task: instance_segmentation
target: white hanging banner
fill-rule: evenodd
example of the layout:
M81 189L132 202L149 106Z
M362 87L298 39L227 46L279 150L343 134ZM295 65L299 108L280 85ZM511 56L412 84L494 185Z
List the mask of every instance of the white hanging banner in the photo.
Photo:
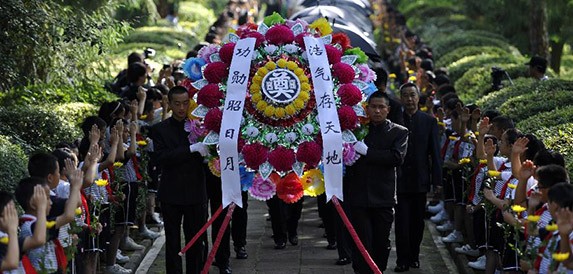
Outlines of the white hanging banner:
M318 113L318 118L321 130L323 142L323 153L322 160L324 167L324 177L327 200L327 202L335 195L339 200L343 201L342 181L343 169L342 152L343 154L342 137L338 114L333 94L333 81L323 40L312 37L304 37L305 45L313 82L315 97Z
M222 204L223 208L227 207L231 202L242 208L242 202L239 167L238 143L238 139L240 132L240 126L246 93L252 57L256 38L245 38L236 42L230 67L227 83L227 88L219 137L220 162L221 168L222 194Z

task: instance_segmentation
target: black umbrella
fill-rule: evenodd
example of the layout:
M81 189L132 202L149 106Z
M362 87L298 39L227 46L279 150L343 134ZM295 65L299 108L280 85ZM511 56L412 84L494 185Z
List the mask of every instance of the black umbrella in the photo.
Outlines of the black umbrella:
M319 6L306 8L294 14L289 18L292 20L299 19L303 19L307 21L307 22L311 22L319 18L324 17L333 22L337 22L341 24L355 27L363 32L372 33L373 27L369 17L363 16L354 12L352 8L344 9L339 7L331 6Z
M352 26L345 25L335 22L332 27L334 32L342 32L346 34L349 38L353 47L358 47L372 59L381 59L376 49L376 44L373 40L373 37L369 34L363 32L356 28Z
M372 6L368 0L299 0L299 6L309 7L324 6L335 6L340 7L345 9L350 8L357 12L356 14L361 14L366 16L370 16L373 12Z

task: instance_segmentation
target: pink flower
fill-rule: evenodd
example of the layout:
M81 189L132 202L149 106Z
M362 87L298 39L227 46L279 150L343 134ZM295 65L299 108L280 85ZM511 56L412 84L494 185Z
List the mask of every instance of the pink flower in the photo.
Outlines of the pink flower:
M210 44L210 45L204 47L199 50L198 55L198 56L204 60L208 63L211 63L210 58L211 55L216 53L220 51L219 50L220 46L214 44Z
M352 144L348 143L344 143L343 146L343 161L344 165L350 166L354 164L360 157L360 154L356 153L356 152Z
M356 65L360 71L359 80L367 82L371 82L376 80L377 76L375 72L368 67L367 65L363 64Z
M298 23L300 23L305 31L309 30L308 29L308 23L306 21L299 19L295 19L297 20L287 20L285 21L285 25L290 28L291 28Z
M355 73L353 67L345 63L340 62L335 64L332 67L332 75L336 78L337 78L340 83L350 83L354 80L355 76Z
M294 35L292 31L287 27L283 25L276 25L272 27L266 32L265 37L269 43L273 44L280 45L291 43L292 43L294 39Z
M258 200L265 201L273 197L276 192L276 185L270 179L263 179L258 173L253 180L252 185L249 189L249 192L252 197Z

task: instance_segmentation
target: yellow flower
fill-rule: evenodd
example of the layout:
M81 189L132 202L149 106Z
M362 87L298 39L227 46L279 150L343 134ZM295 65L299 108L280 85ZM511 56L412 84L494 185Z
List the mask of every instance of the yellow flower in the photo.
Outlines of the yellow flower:
M119 168L123 166L123 163L119 162L114 162L113 166L116 168Z
M428 108L424 106L420 108L420 111L425 112L429 109Z
M301 86L301 94L304 93L306 93L306 95L309 95L310 88L310 84L308 83L302 83ZM305 100L309 98L307 96L307 98Z
M99 179L95 181L95 184L100 187L106 186L108 183L108 181L104 179Z
M277 65L281 68L285 68L287 65L287 60L283 59L279 59L277 62Z
M305 101L309 99L310 95L308 91L301 91L298 98L299 98Z
M137 141L137 145L140 146L146 146L148 143L144 140L139 140L141 141Z
M389 42L392 40L388 37L385 37L385 42Z
M306 79L308 83L308 79L304 74L304 70L301 68L296 68L294 71L294 72L298 77L303 78L303 77L306 78ZM302 83L302 78L301 81Z
M558 228L557 224L550 224L545 227L547 231L552 232L557 230Z
M259 101L258 101L256 106L257 110L258 110L262 112L264 112L266 109L268 105L265 101L261 100Z
M259 75L257 71L257 73L254 77L253 75L252 82L254 83L250 85L252 86L255 83L259 85L259 89L260 87L260 83L262 83L262 80L264 75Z
M526 210L526 208L520 205L512 205L511 207L512 211L517 212L515 213L520 213Z
M511 189L516 189L517 185L515 184L508 184L508 187Z
M533 222L538 222L540 219L540 215L529 215L527 218L528 221Z
M54 221L50 221L46 222L46 227L49 229L53 228L56 224L56 222Z
M479 162L481 164L487 164L488 160L487 162L487 159L480 159Z
M296 109L293 107L295 106L289 105L285 107L285 110L287 114L292 116L293 115L296 113Z
M389 78L394 79L397 77L395 73L391 73L390 75L389 73Z
M488 170L488 175L491 177L497 177L501 175L501 172L494 170Z
M262 94L259 92L255 93L253 93L251 99L251 101L257 103L261 101L262 99Z
M416 76L411 76L407 79L410 81L412 81L412 82L417 80Z
M471 159L469 158L463 158L459 160L459 164L464 165L462 164L467 164L471 162Z
M304 106L304 100L300 99L302 98L297 98L293 103L295 108L298 110L302 109Z
M75 213L77 215L81 215L82 214L82 210L81 207L77 207L79 208L76 208Z
M438 122L438 125L442 127L445 127L445 123L443 122Z
M332 33L332 29L327 19L323 18L319 18L309 25L309 28L312 29L317 29L320 33L323 36L327 35L331 33Z
M305 172L301 178L301 182L303 186L304 190L304 194L313 197L315 197L325 192L324 178L320 170L316 169L312 169Z
M236 32L236 30L235 29L230 27L229 29L228 27L228 33L231 33L235 34Z
M144 120L147 119L147 115L144 114L139 117L140 120Z
M275 117L280 118L284 118L286 113L284 108L276 108L275 111Z
M468 137L472 136L472 133L470 132L467 133L463 136L466 138L470 138Z
M448 138L450 139L448 140L455 141L457 140L457 137L453 136L449 136Z
M267 106L267 107L264 111L264 115L268 117L272 117L273 116L275 112L275 108L272 106Z
M269 61L266 65L265 63L265 68L269 69L267 70L272 70L276 69L276 63L272 62L274 61Z
M195 100L189 100L189 107L187 113L187 117L192 120L198 119L198 117L196 117L191 114L198 106L198 105Z
M287 68L292 71L294 71L297 67L298 69L298 65L294 62L292 61L288 61L287 64Z
M475 131L477 132L474 132L475 136L479 136L479 131Z
M260 84L256 83L252 83L250 87L250 91L253 93L258 92L261 90Z
M9 242L9 237L5 236L5 237L0 238L0 243L3 244L7 245Z
M557 253L553 253L552 256L553 259L558 262L562 262L568 259L570 254L569 252L565 253L555 252Z

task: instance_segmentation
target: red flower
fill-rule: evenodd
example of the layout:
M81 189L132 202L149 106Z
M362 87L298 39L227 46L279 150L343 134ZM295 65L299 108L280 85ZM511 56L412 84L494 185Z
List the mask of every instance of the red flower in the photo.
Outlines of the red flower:
M334 33L332 37L332 43L335 44L339 44L342 48L344 52L346 50L352 47L351 46L350 40L346 34L342 33Z
M304 190L300 178L296 174L291 172L281 180L277 187L276 193L278 197L282 200L287 203L294 203L298 201L304 195Z
M348 130L352 130L357 127L358 118L354 110L349 106L341 106L338 110L339 119L341 128L343 130L350 129Z
M342 52L333 46L329 45L325 45L325 49L328 57L329 64L333 65L340 62L341 60Z
M341 85L337 92L338 95L341 99L342 104L344 105L353 106L360 102L362 99L362 93L359 88L358 88L352 84L345 84Z
M293 150L286 148L282 146L278 146L269 154L268 158L269 162L277 171L281 172L285 172L291 170L292 166L295 162L295 154Z
M219 55L222 61L227 64L230 64L232 59L235 43L227 43L221 47L219 51Z
M193 97L197 92L198 90L193 87L192 84L193 81L190 80L192 79L186 78L179 84L182 86L186 88L188 92L190 98L194 98Z
M255 49L256 48L260 47L263 42L265 41L265 37L260 33L256 31L249 31L251 32L246 32L241 35L240 37L241 39L251 37L256 39L255 45Z
M248 144L243 146L242 152L244 161L247 166L253 169L258 169L260 165L266 161L268 157L268 148L263 145L259 143Z
M294 39L294 35L291 29L283 25L276 25L272 27L266 32L265 37L268 42L272 44L281 45L285 44L292 43Z
M332 67L332 75L337 78L339 82L343 84L347 83L351 83L354 80L355 76L355 72L353 68L349 65L345 63L340 62L335 64Z
M306 49L304 41L304 37L308 36L312 36L308 33L303 32L303 33L298 34L295 38L295 43L299 45L299 47L303 49L303 50L307 50Z
M205 117L204 122L205 128L206 128L215 132L219 134L220 130L223 112L218 108L211 108L207 113Z
M306 163L309 168L316 167L320 161L322 156L322 147L315 142L304 142L299 145L297 150L296 159L300 162Z
M256 31L258 29L258 25L253 23L248 23L241 26L236 30L235 34L240 37L245 33L248 32Z
M205 106L209 108L217 107L221 105L221 100L224 98L224 94L219 90L219 86L216 84L208 84L199 91L197 98L197 103Z
M229 66L226 63L222 62L215 62L208 64L204 70L204 76L206 80L208 80L209 83L213 83L217 84L222 82L224 78L228 77L228 70Z

